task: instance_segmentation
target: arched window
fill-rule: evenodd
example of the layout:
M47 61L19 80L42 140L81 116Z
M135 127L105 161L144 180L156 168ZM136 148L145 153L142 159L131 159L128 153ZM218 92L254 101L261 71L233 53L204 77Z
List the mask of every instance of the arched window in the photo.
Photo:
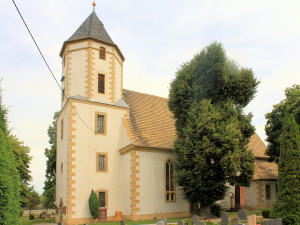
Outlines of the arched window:
M165 186L166 190L165 197L167 202L173 202L176 200L175 185L175 178L174 165L173 160L169 158L165 162Z
M100 59L101 59L105 60L106 54L105 48L101 47L100 50Z

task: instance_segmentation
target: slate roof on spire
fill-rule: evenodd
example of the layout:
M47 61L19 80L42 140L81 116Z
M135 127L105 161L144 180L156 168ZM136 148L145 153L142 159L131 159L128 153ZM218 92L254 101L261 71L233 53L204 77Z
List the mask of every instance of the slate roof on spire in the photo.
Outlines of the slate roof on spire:
M114 44L114 43L110 37L105 29L103 24L99 19L95 12L92 12L89 17L85 20L77 30L68 40L68 41L78 39L89 37L92 37L98 39Z

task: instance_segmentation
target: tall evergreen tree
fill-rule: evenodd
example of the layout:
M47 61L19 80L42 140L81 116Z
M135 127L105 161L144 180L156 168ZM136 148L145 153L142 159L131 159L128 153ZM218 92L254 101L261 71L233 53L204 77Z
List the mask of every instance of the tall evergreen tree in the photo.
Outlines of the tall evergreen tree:
M57 146L56 148L57 128L57 118L59 114L59 112L55 112L54 115L52 125L49 126L48 131L49 140L50 148L46 148L44 153L47 158L46 165L46 179L44 183L44 188L45 206L48 208L54 207L55 197L56 176L56 152Z
M242 109L253 99L259 82L255 79L251 69L241 68L227 57L223 46L219 43L213 42L193 58L190 62L183 64L176 74L176 78L171 84L168 106L174 115L177 134L177 139L174 146L176 175L177 182L182 188L185 198L191 202L201 204L201 214L205 216L211 216L210 208L215 202L224 198L228 187L226 183L249 186L254 172L254 156L252 152L247 150L247 145L254 132L254 128L251 124L251 114L246 115Z
M99 217L99 211L100 203L98 198L97 197L96 192L95 194L94 190L91 190L91 192L88 200L90 212L93 218L96 219Z
M285 113L289 113L292 114L297 124L300 125L300 85L294 85L290 88L286 88L285 93L286 98L279 103L273 106L272 112L266 114L265 116L267 120L266 124L265 129L267 135L267 139L268 144L266 154L270 157L270 161L274 161L278 163L280 152L280 136L282 132L283 122Z
M7 110L2 101L2 94L0 88L0 156L1 154L0 161L0 224L3 225L19 224L20 205L19 200L20 202L20 177L17 168L17 164L11 143L9 139L9 131L7 123Z
M271 218L282 218L291 214L296 215L300 218L300 136L299 127L296 122L294 118L291 114L286 114L283 124L282 132L280 136L280 153L278 167L279 167L278 180L277 184L278 186L277 200L271 212Z

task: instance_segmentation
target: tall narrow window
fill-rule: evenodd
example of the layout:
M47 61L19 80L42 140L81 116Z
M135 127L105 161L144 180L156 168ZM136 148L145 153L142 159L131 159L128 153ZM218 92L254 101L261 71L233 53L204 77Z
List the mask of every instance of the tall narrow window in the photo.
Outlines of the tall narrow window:
M61 120L61 139L63 139L63 120Z
M95 134L98 135L106 135L107 133L107 113L101 112L95 112Z
M100 205L100 207L105 207L106 205L106 203L105 192L98 192L99 199Z
M97 133L104 133L104 115L97 115Z
M103 93L104 95L105 91L105 75L101 74L98 74L98 93Z
M100 53L99 58L105 60L106 54L105 48L101 47L100 49Z
M61 98L63 102L65 94L65 89L63 88L62 93L62 95Z
M105 171L106 170L105 165L105 159L106 161L105 155L98 155L98 170L101 171Z
M176 200L175 189L175 180L174 165L172 160L170 159L168 159L165 163L165 169L166 187L166 201L168 202L172 202Z
M271 186L270 185L266 185L266 199L269 200L271 199Z

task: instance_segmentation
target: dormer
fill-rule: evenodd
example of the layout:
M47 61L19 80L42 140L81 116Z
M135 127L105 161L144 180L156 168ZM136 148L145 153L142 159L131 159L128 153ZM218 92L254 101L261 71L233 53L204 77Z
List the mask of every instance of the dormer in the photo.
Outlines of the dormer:
M125 59L119 48L112 40L105 29L103 24L99 19L95 12L92 12L89 17L85 20L77 30L63 45L60 54L62 61L62 86L64 86L64 92L67 97L78 96L93 101L112 104L122 98L123 88L123 63ZM62 97L62 107L64 104L66 99Z

